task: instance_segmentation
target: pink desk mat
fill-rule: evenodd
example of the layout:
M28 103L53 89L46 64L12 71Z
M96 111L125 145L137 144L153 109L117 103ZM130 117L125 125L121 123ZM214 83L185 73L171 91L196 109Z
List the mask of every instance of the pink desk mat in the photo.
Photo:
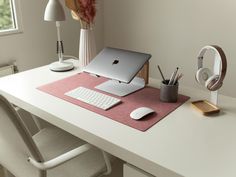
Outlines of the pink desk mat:
M179 95L178 102L174 103L164 103L159 100L159 89L151 87L146 87L143 89L124 97L120 97L112 95L110 96L116 97L122 100L122 103L106 111L100 109L75 99L65 95L63 95L67 92L80 86L82 86L109 95L111 95L102 91L98 90L94 87L103 82L108 80L106 78L100 77L98 78L85 73L80 73L64 79L60 80L41 86L36 89L38 89L49 94L67 101L74 104L82 107L116 121L136 129L141 131L145 131L147 130L158 122L173 111L180 106L190 98L183 95ZM135 109L143 106L151 108L157 112L150 115L140 120L134 120L130 118L130 113Z

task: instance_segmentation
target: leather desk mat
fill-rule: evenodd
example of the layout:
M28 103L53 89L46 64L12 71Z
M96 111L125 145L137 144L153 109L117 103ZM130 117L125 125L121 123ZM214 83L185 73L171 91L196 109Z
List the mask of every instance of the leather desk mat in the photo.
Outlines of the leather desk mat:
M108 80L102 77L95 77L90 75L86 73L78 73L78 74L38 87L37 89L54 96L89 110L126 125L141 131L145 131L147 130L165 117L180 106L190 98L188 96L180 95L178 97L178 101L175 103L164 103L159 100L159 95L160 91L159 89L147 86L147 87L124 97L115 96L96 89L94 87ZM121 103L105 111L101 109L85 103L65 95L63 94L78 87L81 86L121 99ZM130 113L134 110L140 107L147 107L151 108L157 112L146 117L137 121L130 118Z

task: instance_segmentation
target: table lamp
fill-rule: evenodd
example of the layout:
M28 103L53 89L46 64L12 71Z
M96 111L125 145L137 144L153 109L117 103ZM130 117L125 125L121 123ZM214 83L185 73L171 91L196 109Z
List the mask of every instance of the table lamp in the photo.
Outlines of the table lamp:
M60 61L55 62L50 64L50 70L55 71L67 71L73 69L74 67L72 63L65 61L63 61L63 55L64 51L63 47L63 43L61 39L60 32L60 21L65 21L65 13L61 4L59 0L49 0L45 10L44 16L44 20L47 21L52 21L56 22L57 32L57 39L58 37L57 44L57 52L59 60Z

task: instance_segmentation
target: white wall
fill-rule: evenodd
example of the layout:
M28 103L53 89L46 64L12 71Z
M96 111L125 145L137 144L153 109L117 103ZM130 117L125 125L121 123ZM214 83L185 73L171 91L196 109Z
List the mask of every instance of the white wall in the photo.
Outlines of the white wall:
M234 79L236 75L236 50L234 49L236 45L236 21L234 20L236 15L236 0L230 0L219 1L211 0L178 0L176 1L170 0L107 0L104 3L104 40L105 46L109 46L118 47L147 52L152 54L150 73L151 77L159 78L161 77L155 65L159 64L166 76L169 76L177 65L184 74L184 78L181 82L182 84L201 88L196 83L194 77L196 69L197 57L199 50L204 46L208 44L216 44L222 47L227 55L228 63L228 72L222 89L221 90L222 93L236 97L236 83ZM209 55L209 58L205 58L206 60L205 66L210 65L214 58Z
M197 1L181 0L175 1L165 0L98 0L98 12L95 24L95 34L98 51L102 49L104 45L125 48L135 50L148 52L152 54L150 73L151 77L161 78L156 68L157 64L161 65L162 69L168 77L177 65L185 75L181 83L183 84L201 88L194 80L194 76L196 69L196 57L201 47L208 44L219 44L224 50L228 59L228 72L221 92L235 97L236 82L234 82L234 77L236 73L234 66L236 66L236 56L234 34L236 37L236 22L234 21L236 2L232 0L217 1L211 0L201 0ZM43 21L43 15L47 0L42 1L36 0L25 1L20 0L23 24L23 33L5 36L0 36L0 64L7 62L10 60L16 60L20 71L26 70L32 68L47 64L57 60L55 42L56 44L56 31L54 23L47 22ZM80 27L78 22L71 19L68 9L64 8L67 13L67 21L62 23L62 36L64 43L65 53L78 56L79 33ZM210 58L204 65L210 64L211 60Z
M48 1L46 0L20 0L20 7L22 15L23 27L23 33L11 35L4 36L0 36L0 64L6 63L12 60L16 60L20 71L29 69L50 63L57 60L56 49L56 39L57 41L55 23L51 22L46 22L43 20L44 10ZM67 14L67 20L61 23L62 38L64 42L65 55L66 54L74 55L78 56L79 42L79 35L80 27L78 21L73 20L70 15L69 10L63 6ZM95 31L95 35L97 40L97 47L99 51L103 46L103 29L101 8L99 1L98 6L99 12L97 16ZM63 0L62 1L63 5L64 4Z

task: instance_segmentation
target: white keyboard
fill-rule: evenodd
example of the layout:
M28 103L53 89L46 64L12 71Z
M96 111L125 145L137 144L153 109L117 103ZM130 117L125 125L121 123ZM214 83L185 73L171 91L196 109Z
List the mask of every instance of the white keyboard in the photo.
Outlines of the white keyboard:
M120 102L121 102L121 100L107 95L103 94L87 88L81 87L79 87L75 89L65 93L65 95L66 95L79 100L86 103L102 109L105 110L106 110L114 106Z

